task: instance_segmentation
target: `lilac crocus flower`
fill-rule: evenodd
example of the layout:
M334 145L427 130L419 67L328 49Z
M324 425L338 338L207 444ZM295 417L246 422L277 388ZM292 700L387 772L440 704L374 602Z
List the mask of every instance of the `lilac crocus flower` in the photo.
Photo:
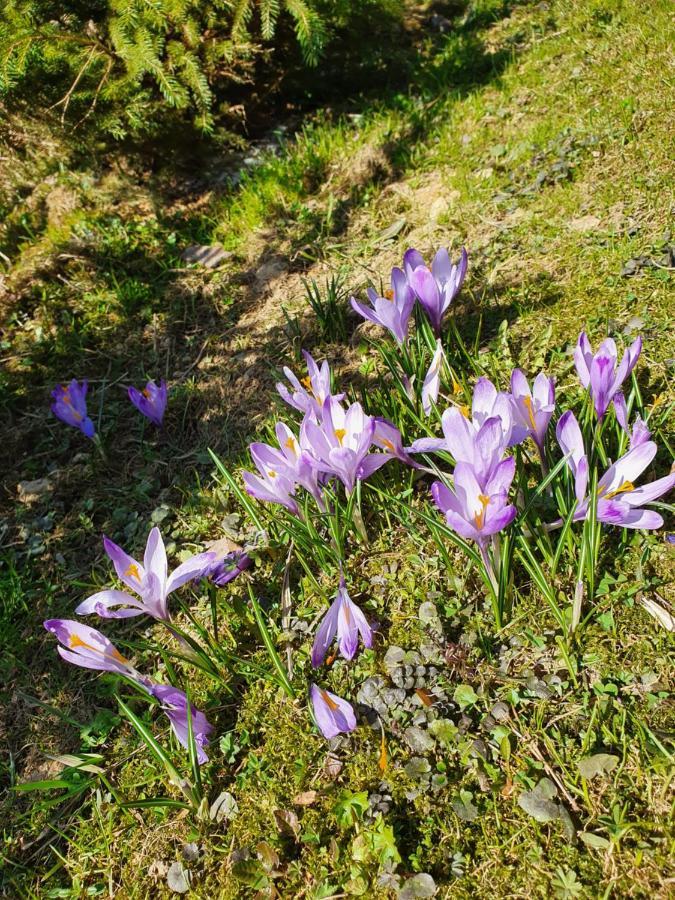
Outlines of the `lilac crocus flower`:
M309 417L304 419L301 431L301 443L311 450L315 468L320 472L340 478L348 494L354 489L356 481L372 473L372 468L362 468L372 443L375 426L373 418L365 414L359 402L352 404L346 411L335 397L330 397L325 401L320 425Z
M318 475L312 455L301 444L290 429L283 423L277 423L275 430L280 449L256 441L250 445L251 455L260 475L245 472L243 476L247 492L258 499L280 503L296 515L298 511L297 503L293 497L297 485L304 487L315 499L322 509L323 504ZM304 429L301 433L301 442L305 441Z
M80 430L87 438L94 439L95 431L93 423L87 414L86 397L88 384L85 379L79 384L75 378L67 385L58 384L51 394L53 401L51 408L52 413L63 422Z
M146 683L132 665L101 632L77 621L62 619L49 619L44 622L45 629L55 635L61 645L57 647L59 655L66 661L81 667L101 671L105 671L130 677L142 684Z
M640 487L635 487L635 482L657 453L657 445L651 441L645 441L629 451L612 465L599 480L597 486L597 520L609 524L627 528L656 529L663 525L663 517L654 511L643 508L644 504L652 502L665 494L675 486L675 473ZM590 500L586 495L588 480L588 467L581 432L572 411L567 411L560 419L556 431L559 442L575 478L575 494L579 502L573 518L577 521L585 519L589 515Z
M603 341L595 355L593 352L589 340L585 332L581 332L574 353L574 362L582 386L590 391L597 417L602 420L611 402L615 401L623 383L632 371L638 360L642 346L642 340L639 336L626 351L617 368L618 354L614 339L608 338ZM621 403L623 398L619 397L619 415L621 415Z
M167 401L167 386L163 379L158 387L154 381L148 381L145 388L141 391L132 386L128 387L128 394L129 398L135 407L153 424L158 427L162 426L164 414L166 409Z
M125 585L137 594L138 598L122 590L105 590L92 595L80 604L75 611L78 615L97 614L103 618L127 618L145 614L160 621L171 622L168 606L168 595L189 581L194 580L214 558L213 553L207 552L195 555L180 565L169 576L165 547L158 528L154 527L150 532L146 545L143 564L132 557L105 535L103 539L104 549L111 560L118 576Z
M351 660L357 652L359 634L366 648L372 647L372 631L362 611L351 599L348 594L344 578L341 578L338 591L333 602L323 618L316 634L313 646L311 660L314 667L320 666L325 659L328 649L337 635L340 654L347 660Z
M167 715L172 729L178 741L185 749L189 749L188 703L186 694L181 690L170 685L157 684L151 682L148 687L149 693L159 701L162 711ZM203 713L198 710L194 705L190 704L191 725L197 752L198 763L203 764L209 760L204 748L209 744L209 736L213 729Z
M441 422L444 438L425 438L415 441L409 449L412 453L445 451L449 452L457 463L462 462L471 465L480 484L485 487L503 457L505 450L512 442L512 414L510 396L497 391L488 379L480 378L475 388L472 409L473 419L468 419L468 409L461 407L451 407L442 414Z
M319 368L312 356L308 352L303 350L302 353L307 365L308 376L300 381L290 368L284 367L283 372L293 388L292 392L281 382L276 385L279 394L285 402L306 415L311 414L318 420L320 420L326 399L331 396L331 375L328 363L325 359ZM339 400L343 400L344 394L339 394L334 397Z
M452 264L447 250L441 248L436 254L432 263L431 270L427 267L421 254L416 249L409 249L404 256L404 269L409 283L423 308L426 312L437 337L440 336L443 316L460 290L467 271L468 257L466 250L462 248L458 264Z
M329 740L341 733L348 733L354 730L356 726L356 720L353 709L350 703L327 690L320 688L313 683L310 688L310 697L312 704L316 723L324 737Z
M235 579L244 571L252 565L252 560L245 551L232 551L223 556L217 556L203 568L195 580L198 581L202 578L206 578L217 587L222 588Z
M432 406L437 403L440 389L440 375L445 355L439 338L429 369L426 374L423 384L421 396L423 411L426 416L430 415L432 410Z
M515 473L515 459L511 457L503 461L498 465L485 485L480 484L470 463L458 462L454 472L454 486L452 490L440 481L432 483L431 491L435 503L444 514L447 524L463 538L475 541L484 549L489 538L505 528L512 522L517 513L516 507L507 502L507 495Z
M641 417L636 417L630 436L629 449L633 449L638 446L645 443L650 440L651 433L646 423Z
M374 417L375 428L373 434L373 443L384 451L383 455L390 459L397 459L406 465L416 468L420 468L419 464L415 462L403 446L403 441L400 430L390 421L383 417ZM364 460L364 467L368 459L372 456L376 459L376 455L372 454Z
M408 337L408 322L415 300L415 295L403 271L397 267L393 267L391 274L391 289L385 291L383 296L379 296L373 288L368 288L367 293L372 308L360 303L352 296L351 303L354 310L364 318L389 330L399 344L403 344Z
M514 369L511 376L511 389L513 420L514 425L510 443L519 443L527 437L532 437L541 455L543 455L545 438L549 423L555 409L555 380L540 372L536 377L531 391L524 373L519 369Z

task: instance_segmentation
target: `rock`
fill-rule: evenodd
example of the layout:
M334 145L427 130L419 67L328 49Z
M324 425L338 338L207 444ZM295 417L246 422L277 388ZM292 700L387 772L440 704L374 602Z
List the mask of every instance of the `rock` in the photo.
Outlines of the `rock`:
M186 247L181 254L181 259L185 262L189 264L193 263L211 269L217 268L226 260L233 256L232 251L225 251L219 243L211 245L202 245L196 244Z
M433 738L428 733L417 726L410 726L405 731L403 736L405 741L413 752L422 754L433 750L435 742Z
M17 487L17 492L20 502L29 504L37 501L45 495L53 490L53 484L47 477L35 480L18 482Z

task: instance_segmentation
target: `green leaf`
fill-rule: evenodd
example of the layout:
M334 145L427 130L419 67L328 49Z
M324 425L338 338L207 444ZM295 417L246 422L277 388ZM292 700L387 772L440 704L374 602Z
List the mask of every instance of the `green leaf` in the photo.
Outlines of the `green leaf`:
M462 684L457 686L453 694L453 699L460 707L463 710L476 704L479 699L474 690L470 685Z

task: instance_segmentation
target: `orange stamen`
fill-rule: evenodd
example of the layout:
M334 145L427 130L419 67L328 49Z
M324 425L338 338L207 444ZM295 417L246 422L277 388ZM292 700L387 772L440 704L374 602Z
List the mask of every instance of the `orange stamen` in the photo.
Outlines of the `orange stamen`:
M339 429L335 429L335 435L337 439L340 446L342 446L343 440L346 434L346 430L341 428Z
M392 289L388 289L386 290L385 290L383 295L384 299L391 301L395 300L394 299L394 292Z
M607 493L604 497L605 501L619 494L632 491L636 488L633 483L629 481L624 481L622 485L616 489ZM598 496L602 496L602 491L599 491Z
M389 440L385 438L384 438L380 440L382 441L382 443L386 449L388 449L390 452L395 453L395 448L393 443Z
M338 704L334 701L332 699L326 691L320 688L320 691L322 698L330 710L333 711L338 710L339 708Z
M530 424L533 430L536 430L536 423L534 418L532 405L532 401L530 397L524 397L523 401L527 409L529 418Z
M477 529L482 529L484 525L485 514L488 505L490 501L490 497L485 495L479 495L479 499L482 505L482 509L474 515L474 521Z
M111 654L107 654L103 651L82 640L78 635L72 634L69 639L69 645L71 649L82 647L91 651L105 658L111 656L122 664L128 664L128 660L123 657L116 648L113 648Z

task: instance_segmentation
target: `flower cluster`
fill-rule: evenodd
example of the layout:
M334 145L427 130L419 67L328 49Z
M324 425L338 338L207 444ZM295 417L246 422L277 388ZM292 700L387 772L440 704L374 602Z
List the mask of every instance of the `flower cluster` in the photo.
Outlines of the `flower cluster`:
M97 614L100 618L115 619L145 615L168 625L171 621L168 605L169 595L190 581L208 578L219 587L232 580L251 563L246 553L231 553L224 557L209 551L192 556L169 574L165 546L158 528L154 527L149 534L142 563L126 553L122 548L104 536L103 545L119 579L133 594L118 589L108 589L95 593L79 604L74 611L78 615ZM188 748L189 714L200 764L207 761L206 747L212 728L203 713L190 704L185 693L172 685L160 684L141 674L101 632L74 620L50 619L43 624L59 641L58 652L63 659L78 666L125 676L158 701L181 745Z
M53 400L50 411L61 421L78 429L89 439L95 439L96 435L94 425L87 411L86 397L89 383L85 380L80 382L73 378L68 385L58 384L51 394ZM161 428L167 404L168 394L166 383L162 380L158 386L154 381L149 381L141 392L131 385L128 389L128 396L133 405L156 427Z

